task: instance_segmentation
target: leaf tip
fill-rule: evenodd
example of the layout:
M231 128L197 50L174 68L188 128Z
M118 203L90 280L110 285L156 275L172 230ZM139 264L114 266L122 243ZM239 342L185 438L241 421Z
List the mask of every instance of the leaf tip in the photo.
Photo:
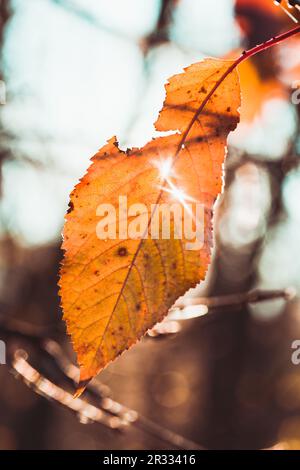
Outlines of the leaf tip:
M84 380L79 382L76 392L75 392L73 397L74 399L78 398L82 395L85 390L87 386L90 381L90 379L86 380Z

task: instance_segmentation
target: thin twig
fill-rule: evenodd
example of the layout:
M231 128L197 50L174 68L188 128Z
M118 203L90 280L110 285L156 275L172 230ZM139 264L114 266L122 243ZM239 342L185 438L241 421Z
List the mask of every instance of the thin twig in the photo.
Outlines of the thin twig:
M14 374L21 378L24 383L38 394L51 401L55 401L67 409L75 413L83 423L92 422L106 426L110 429L123 430L133 426L169 445L173 448L188 449L203 449L203 447L167 429L110 398L110 388L96 380L88 384L86 397L96 400L96 405L92 404L81 398L74 398L73 394L44 376L27 361L27 353L16 350L9 353L9 361ZM0 314L0 332L4 333L7 338L11 338L13 343L15 338L20 338L28 342L30 346L35 348L40 358L46 356L52 363L52 369L57 370L57 375L66 386L75 389L79 375L79 369L68 358L61 347L51 336L51 327L39 327ZM293 288L269 291L259 290L244 293L221 296L196 298L175 304L176 309L185 309L190 305L200 305L205 306L213 311L220 310L224 307L241 305L249 303L263 302L267 300L280 299L289 300L296 294Z
M151 420L141 415L136 411L128 408L121 404L105 396L104 393L108 394L108 387L96 381L93 381L88 384L87 389L88 392L93 392L97 397L99 404L105 411L114 415L122 419L122 422L125 423L134 425L145 432L170 444L175 447L186 449L201 449L203 447L155 423ZM67 357L64 354L61 347L56 343L52 341L51 348L51 352L57 364L62 367L66 375L73 380L75 379L74 384L76 386L76 381L79 375L79 369L71 363ZM47 350L49 351L49 345Z
M295 289L291 288L276 290L262 290L258 289L245 293L241 293L212 297L198 297L176 302L171 311L179 309L182 310L190 306L200 306L202 305L212 309L234 306L241 306L245 304L259 303L266 301L279 299L290 300L296 295Z
M239 293L220 296L204 297L195 297L177 301L168 313L172 316L168 318L173 319L172 315L175 311L184 310L191 306L203 306L213 310L233 306L241 306L245 304L259 303L270 300L282 299L287 301L292 299L297 294L293 287L288 288L277 290L264 290L258 289L244 293ZM0 332L7 334L11 333L12 335L31 340L40 340L44 341L45 350L57 359L63 372L66 373L66 371L61 354L61 350L57 351L58 343L51 341L51 339L56 338L58 334L54 325L40 326L12 318L6 315L0 314ZM75 380L76 373L68 371L72 380ZM189 319L189 316L180 318L181 320ZM198 316L203 316L203 313Z
M98 396L100 400L101 406L96 406L89 403L81 398L76 398L69 392L60 387L45 377L27 361L27 354L23 351L17 351L12 359L11 364L13 372L17 377L22 379L23 383L38 394L51 401L55 401L62 406L75 413L83 424L90 422L103 425L111 429L122 431L134 425L142 431L175 448L193 450L200 450L204 449L202 446L179 435L144 417L134 410L128 408L110 398L105 398Z
M12 369L23 381L28 387L32 389L38 394L52 401L54 400L61 405L76 413L81 422L87 423L89 421L101 424L112 429L121 429L129 424L127 420L123 420L116 416L113 417L109 414L97 407L88 403L82 399L76 398L70 393L55 384L43 376L37 369L33 368L25 358L27 353L17 351L12 361Z

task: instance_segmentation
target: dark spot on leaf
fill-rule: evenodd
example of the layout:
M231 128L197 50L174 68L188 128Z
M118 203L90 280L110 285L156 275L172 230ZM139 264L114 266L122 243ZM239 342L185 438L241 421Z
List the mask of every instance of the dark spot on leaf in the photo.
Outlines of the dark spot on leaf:
M127 248L125 247L120 247L118 250L118 256L123 257L127 255L128 253Z
M72 212L74 209L74 205L72 201L70 201L68 207L69 207L67 212L68 214Z

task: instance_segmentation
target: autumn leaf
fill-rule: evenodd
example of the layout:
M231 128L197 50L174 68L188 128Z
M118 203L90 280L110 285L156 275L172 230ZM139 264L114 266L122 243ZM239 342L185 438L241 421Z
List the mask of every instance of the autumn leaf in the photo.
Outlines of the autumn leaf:
M79 395L90 380L111 361L132 345L165 316L175 300L205 277L210 258L212 243L212 218L214 202L222 189L222 171L226 149L226 140L229 132L234 130L239 120L240 92L237 71L226 74L234 61L211 59L189 66L183 73L173 76L166 85L166 99L155 126L158 131L167 131L170 135L155 138L141 149L121 150L113 137L93 158L87 173L72 192L63 235L64 258L61 269L60 288L64 318L76 352L80 368ZM196 201L203 206L204 242L197 250L188 248L188 238L175 239L175 219L171 219L171 239L163 239L160 232L159 239L143 238L144 234L135 239L121 233L119 223L123 221L117 212L117 239L98 239L97 228L100 218L97 211L100 204L109 204L118 208L120 201L119 196L126 197L128 207L142 203L147 211L143 214L129 214L128 224L141 224L141 217L147 217L149 228L156 215L152 205L179 202L184 210L188 201Z

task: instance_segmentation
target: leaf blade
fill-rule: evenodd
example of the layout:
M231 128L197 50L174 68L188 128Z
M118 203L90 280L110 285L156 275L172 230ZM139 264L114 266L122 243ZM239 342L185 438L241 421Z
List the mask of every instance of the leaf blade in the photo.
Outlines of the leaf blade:
M166 87L166 99L156 124L157 130L180 130L175 134L154 139L142 149L133 149L125 154L120 150L114 137L93 157L89 170L71 194L71 211L66 218L63 247L65 253L61 271L60 292L68 332L71 336L81 370L81 392L87 382L111 361L142 337L145 332L164 317L176 299L204 278L210 259L212 240L212 211L215 200L222 188L222 170L228 133L236 127L239 117L240 97L237 72L230 74L207 101L204 112L193 121L197 111L233 62L223 60L210 59L191 66L183 73L172 77ZM166 183L162 181L158 166L152 163L171 156L174 175L180 175L181 183L191 197L204 205L205 241L203 248L197 252L183 248L185 240L130 240L98 240L96 236L96 209L100 203L112 203L116 208L119 194L128 196L128 206L141 202L146 205L150 223L153 215L151 205L158 203L172 204L172 195L163 190ZM174 222L170 230L174 233Z

